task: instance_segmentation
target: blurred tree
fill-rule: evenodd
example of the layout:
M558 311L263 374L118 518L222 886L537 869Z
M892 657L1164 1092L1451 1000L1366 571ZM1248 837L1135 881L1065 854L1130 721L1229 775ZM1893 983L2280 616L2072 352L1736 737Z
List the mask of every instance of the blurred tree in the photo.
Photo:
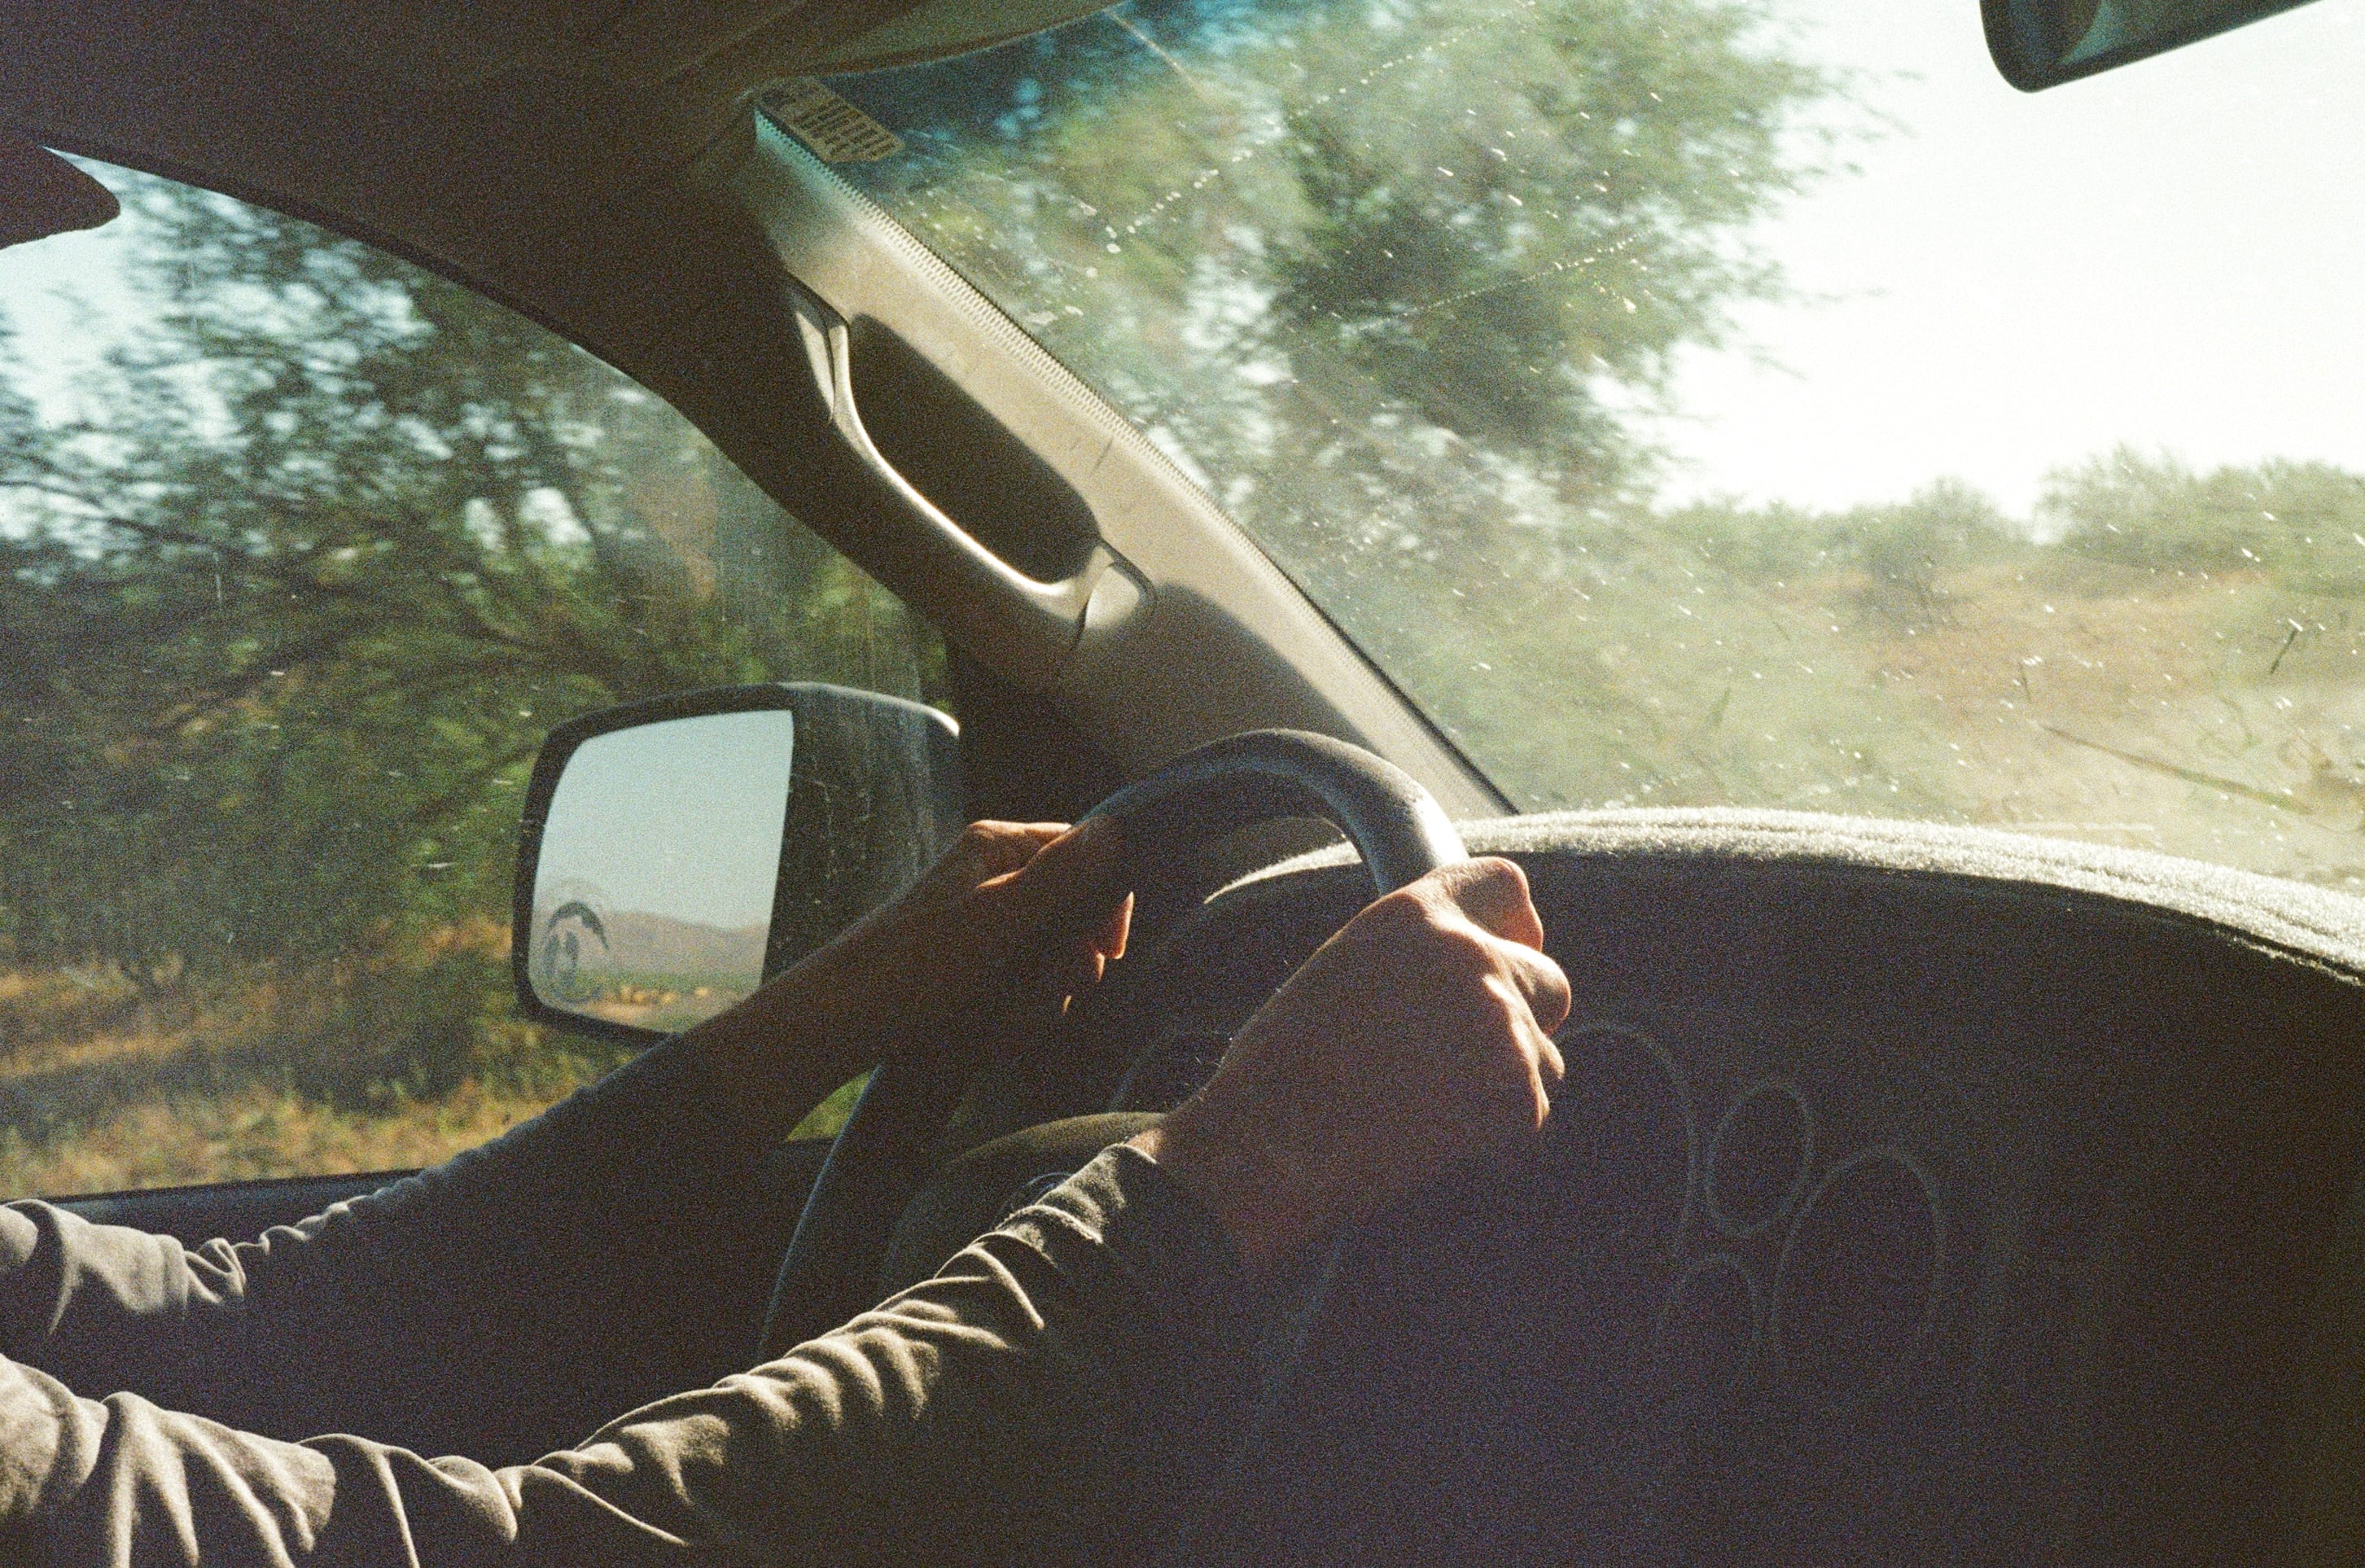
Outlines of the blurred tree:
M926 71L842 79L837 87L897 129L908 151L876 164L844 167L1122 409L1243 523L1448 730L1495 757L1574 728L1630 773L1665 700L1642 657L1508 699L1491 667L1557 667L1543 628L1564 624L1611 565L1650 555L1651 431L1679 350L1723 342L1740 303L1780 296L1783 280L1754 246L1755 222L1829 165L1862 123L1840 77L1798 60L1757 10L1726 0L1139 0L1056 35ZM1506 717L1550 689L1552 722Z
M27 396L32 369L0 342L0 719L11 738L0 762L0 932L23 959L112 958L135 976L281 955L339 954L373 932L507 908L507 856L524 767L551 722L587 707L687 687L801 675L863 680L877 621L900 616L895 603L778 510L668 409L588 354L456 284L292 219L158 179L111 174L126 203L125 290L138 315L91 328L111 344L63 402Z
M1537 476L1581 508L1625 496L1653 452L1636 412L1659 406L1678 349L1722 342L1735 305L1781 294L1782 279L1749 240L1754 223L1832 162L1852 116L1837 76L1791 58L1755 10L1723 0L1516 0L1476 7L1443 0L1159 0L929 72L844 79L838 85L907 139L898 159L847 170L978 279L1282 547L1317 527L1333 559L1344 531L1387 551L1510 543L1499 525L1534 502ZM1375 492L1417 496L1425 525L1368 512Z
M1779 292L1778 274L1739 238L1813 168L1799 127L1801 111L1837 90L1831 75L1758 47L1763 19L1750 8L1706 0L1547 0L1487 17L1463 6L1387 0L1373 7L1331 7L1290 47L1289 67L1342 86L1292 106L1288 151L1312 217L1276 253L1277 310L1298 325L1293 353L1336 354L1385 398L1465 439L1540 456L1592 493L1612 490L1642 454L1625 410L1663 395L1674 350L1721 342L1733 304Z

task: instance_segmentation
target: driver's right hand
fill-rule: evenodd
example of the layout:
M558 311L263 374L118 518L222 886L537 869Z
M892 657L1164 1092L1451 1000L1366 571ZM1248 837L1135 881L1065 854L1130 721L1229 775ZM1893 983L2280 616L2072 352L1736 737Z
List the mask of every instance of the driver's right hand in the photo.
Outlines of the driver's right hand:
M1565 1067L1551 1037L1570 1012L1570 988L1562 969L1541 951L1543 933L1523 874L1511 861L1485 857L1441 868L1375 902L1324 945L1242 1029L1207 1085L1158 1127L1133 1140L1216 1215L1252 1273L1271 1268L1332 1226L1364 1217L1432 1180L1448 1166L1538 1135Z

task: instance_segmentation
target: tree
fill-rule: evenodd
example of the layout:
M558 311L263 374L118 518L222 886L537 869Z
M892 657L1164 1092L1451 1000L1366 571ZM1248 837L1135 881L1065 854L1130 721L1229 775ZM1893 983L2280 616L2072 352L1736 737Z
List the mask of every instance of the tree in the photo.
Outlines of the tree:
M1493 762L1541 750L1602 756L1616 788L1639 768L1665 768L1657 690L1634 665L1575 671L1544 723L1529 708L1544 686L1507 692L1485 666L1553 667L1567 650L1538 644L1652 534L1650 423L1681 349L1723 342L1738 304L1779 296L1783 280L1753 246L1754 222L1831 162L1851 116L1841 80L1791 57L1749 8L1723 0L1541 0L1476 7L1446 0L1171 0L1130 6L1043 39L919 73L843 79L837 86L906 139L902 156L846 170L1080 372L1238 518L1440 723ZM1628 570L1614 591L1643 599L1689 590Z
M1833 91L1825 73L1750 47L1759 21L1741 6L1688 0L1552 0L1506 25L1455 6L1403 3L1322 17L1289 51L1320 80L1373 84L1358 91L1318 94L1289 114L1289 154L1313 218L1279 252L1277 309L1300 325L1297 353L1317 343L1358 369L1385 398L1465 439L1536 454L1598 491L1611 488L1641 455L1620 407L1662 395L1674 350L1721 342L1732 304L1778 291L1776 271L1733 241L1807 174L1789 129L1799 109Z
M0 923L20 958L114 960L133 975L346 951L396 928L506 913L507 855L524 767L552 722L590 706L700 685L805 675L864 678L864 621L900 615L892 601L784 516L669 410L588 355L452 282L282 217L164 182L118 176L130 223L126 281L149 312L82 380L70 411L35 402L21 362L0 360L0 633L12 650L0 704L11 741L0 767Z

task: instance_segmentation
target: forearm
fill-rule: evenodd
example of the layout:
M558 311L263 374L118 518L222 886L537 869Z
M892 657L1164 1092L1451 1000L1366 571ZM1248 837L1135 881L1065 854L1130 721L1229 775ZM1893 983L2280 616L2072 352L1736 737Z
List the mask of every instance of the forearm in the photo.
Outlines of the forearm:
M730 1087L692 1054L663 1047L543 1116L442 1167L250 1243L185 1250L171 1238L85 1225L36 1204L0 1214L0 1352L53 1373L85 1394L131 1390L162 1403L290 1437L341 1426L432 1446L510 1433L545 1448L628 1402L717 1375L729 1364L689 1356L701 1340L744 1354L744 1345L678 1309L692 1301L706 1314L760 1315L772 1237L750 1237L753 1159L765 1141L727 1107ZM581 1394L592 1368L611 1394L592 1406Z
M39 1544L53 1561L403 1562L566 1563L723 1559L810 1562L1102 1559L1116 1547L1158 1539L1192 1492L1188 1468L1141 1463L1154 1447L1207 1455L1175 1422L1203 1419L1223 1428L1239 1390L1235 1275L1221 1231L1144 1159L1122 1150L888 1306L766 1367L633 1412L573 1450L505 1471L408 1454L346 1437L276 1444L122 1398L94 1405L35 1375L0 1366L1 1454L20 1462L0 1485L0 1547Z
M736 1005L686 1032L672 1047L697 1062L706 1082L730 1087L717 1101L716 1111L754 1139L775 1138L820 1101L880 1059L897 1040L896 1019L882 1015L875 1003L876 977L862 972L861 955L840 943L813 954Z
M768 1366L639 1411L518 1475L521 1486L577 1485L644 1524L766 1562L1117 1561L1173 1526L1193 1462L1216 1446L1191 1439L1197 1422L1238 1429L1227 1410L1244 1393L1237 1271L1222 1233L1149 1161L1125 1149L957 1257L931 1281Z

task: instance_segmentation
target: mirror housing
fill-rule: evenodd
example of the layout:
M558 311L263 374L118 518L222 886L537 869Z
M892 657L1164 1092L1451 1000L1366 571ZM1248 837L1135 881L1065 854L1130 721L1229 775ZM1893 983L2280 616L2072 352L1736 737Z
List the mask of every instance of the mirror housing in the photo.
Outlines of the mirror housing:
M900 699L820 683L782 683L702 690L601 710L553 728L532 773L521 826L512 911L512 973L522 1014L574 1031L647 1044L727 1008L897 893L937 858L965 825L956 724L939 711Z
M1982 0L1983 19L1991 56L2005 80L2023 91L2033 92L2162 53L2304 4L2307 0Z

